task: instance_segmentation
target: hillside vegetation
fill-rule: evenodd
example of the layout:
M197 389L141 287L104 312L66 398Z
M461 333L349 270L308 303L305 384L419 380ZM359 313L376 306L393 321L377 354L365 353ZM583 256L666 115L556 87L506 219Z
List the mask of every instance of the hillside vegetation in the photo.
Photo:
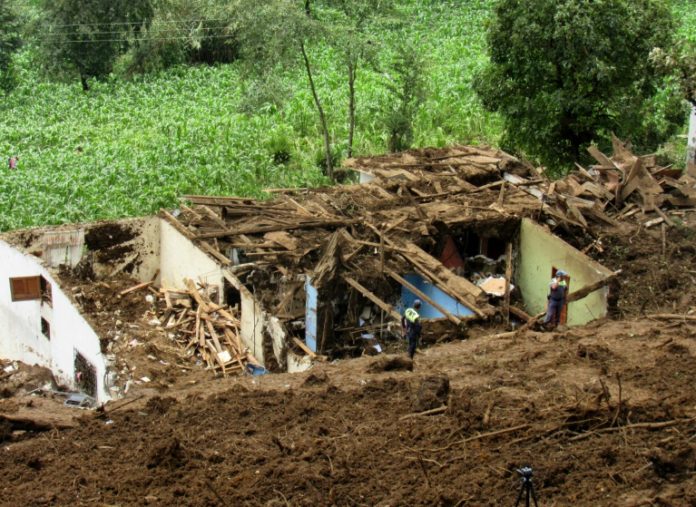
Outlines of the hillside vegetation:
M266 187L304 186L329 183L321 171L322 141L306 78L301 69L279 68L270 75L284 86L284 101L250 101L254 90L239 64L179 66L156 73L126 78L119 72L104 82L94 82L86 94L78 82L57 82L46 79L36 48L29 44L16 57L18 87L0 103L0 156L3 160L0 182L0 230L47 224L84 221L151 213L162 207L173 207L181 194L228 194L260 197ZM389 41L410 40L425 57L427 96L416 115L413 144L441 146L452 143L497 143L502 135L502 121L484 110L472 89L473 74L485 64L485 27L493 1L409 1L400 2L408 21L397 33L380 34L384 48L375 68L361 68L357 87L357 119L354 154L376 154L388 149L383 114L388 98L386 64L392 57ZM315 77L328 117L337 157L346 156L348 100L343 73L334 50L320 43L308 48L319 71ZM682 38L696 39L696 17L691 0L674 2ZM6 161L12 154L20 157L18 170L8 171Z

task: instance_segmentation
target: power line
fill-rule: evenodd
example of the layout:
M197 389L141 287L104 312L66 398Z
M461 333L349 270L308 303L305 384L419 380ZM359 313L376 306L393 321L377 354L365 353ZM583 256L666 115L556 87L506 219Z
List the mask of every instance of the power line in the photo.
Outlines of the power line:
M189 40L193 37L187 36L179 36L175 37L129 38L110 39L62 40L50 41L60 44L76 43L87 44L92 44L108 42L132 42L155 41L166 41L185 40ZM196 37L197 40L222 39L235 37L233 35L210 35L206 36Z
M58 28L62 28L86 26L91 26L95 27L102 26L115 26L113 25L122 26L141 26L145 24L143 21L116 21L114 22L81 23L61 24L52 24L51 26ZM227 18L200 18L202 19L176 20L165 20L157 19L157 23L166 24L185 24L193 22L225 22L230 20Z
M187 27L176 27L163 29L165 31L180 31L182 32L187 31L190 33L197 31L210 31L227 28L227 25L219 25L221 26L204 27L206 26L198 27L191 27L191 30ZM90 32L83 34L88 36L99 35L118 35L123 34L123 31L98 31L94 32ZM70 36L79 35L74 32L56 32L50 31L44 35L47 37L53 37Z

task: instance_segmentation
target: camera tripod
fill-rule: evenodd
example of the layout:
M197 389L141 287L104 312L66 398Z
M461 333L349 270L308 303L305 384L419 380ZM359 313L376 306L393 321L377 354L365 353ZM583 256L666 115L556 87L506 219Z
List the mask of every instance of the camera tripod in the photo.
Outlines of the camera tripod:
M515 506L518 507L524 492L525 496L525 507L530 507L530 496L533 501L535 507L538 507L538 505L534 488L532 481L533 471L531 467L525 467L516 470L522 477L522 482Z

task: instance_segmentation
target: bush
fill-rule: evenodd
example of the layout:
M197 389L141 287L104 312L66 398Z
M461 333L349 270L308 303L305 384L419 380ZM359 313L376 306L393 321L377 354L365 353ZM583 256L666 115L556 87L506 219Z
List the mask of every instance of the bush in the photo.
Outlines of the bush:
M557 171L579 159L585 147L592 142L608 141L611 132L646 144L644 148L652 149L674 129L674 105L672 99L663 101L664 121L660 126L644 121L661 80L652 70L648 58L651 48L669 45L674 28L670 11L658 0L616 0L608 2L593 2L586 0L500 0L488 34L488 50L491 62L477 77L475 88L487 109L501 113L505 123L504 145L519 149Z
M234 16L222 0L167 0L158 4L152 23L138 42L122 60L119 67L124 74L148 73L166 69L179 64L208 64L230 63L237 59L239 50L234 31Z

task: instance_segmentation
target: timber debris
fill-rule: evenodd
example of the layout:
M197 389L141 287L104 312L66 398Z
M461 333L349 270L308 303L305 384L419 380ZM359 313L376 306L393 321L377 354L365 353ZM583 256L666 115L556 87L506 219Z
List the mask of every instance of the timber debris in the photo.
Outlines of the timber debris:
M215 304L211 300L205 286L197 286L191 279L185 279L187 291L160 288L159 292L160 298L165 304L164 309L157 317L170 338L180 346L189 357L194 355L201 358L207 365L209 369L220 373L225 377L230 374L246 372L247 364L259 366L258 362L240 340L239 331L240 322L237 316L238 308Z

